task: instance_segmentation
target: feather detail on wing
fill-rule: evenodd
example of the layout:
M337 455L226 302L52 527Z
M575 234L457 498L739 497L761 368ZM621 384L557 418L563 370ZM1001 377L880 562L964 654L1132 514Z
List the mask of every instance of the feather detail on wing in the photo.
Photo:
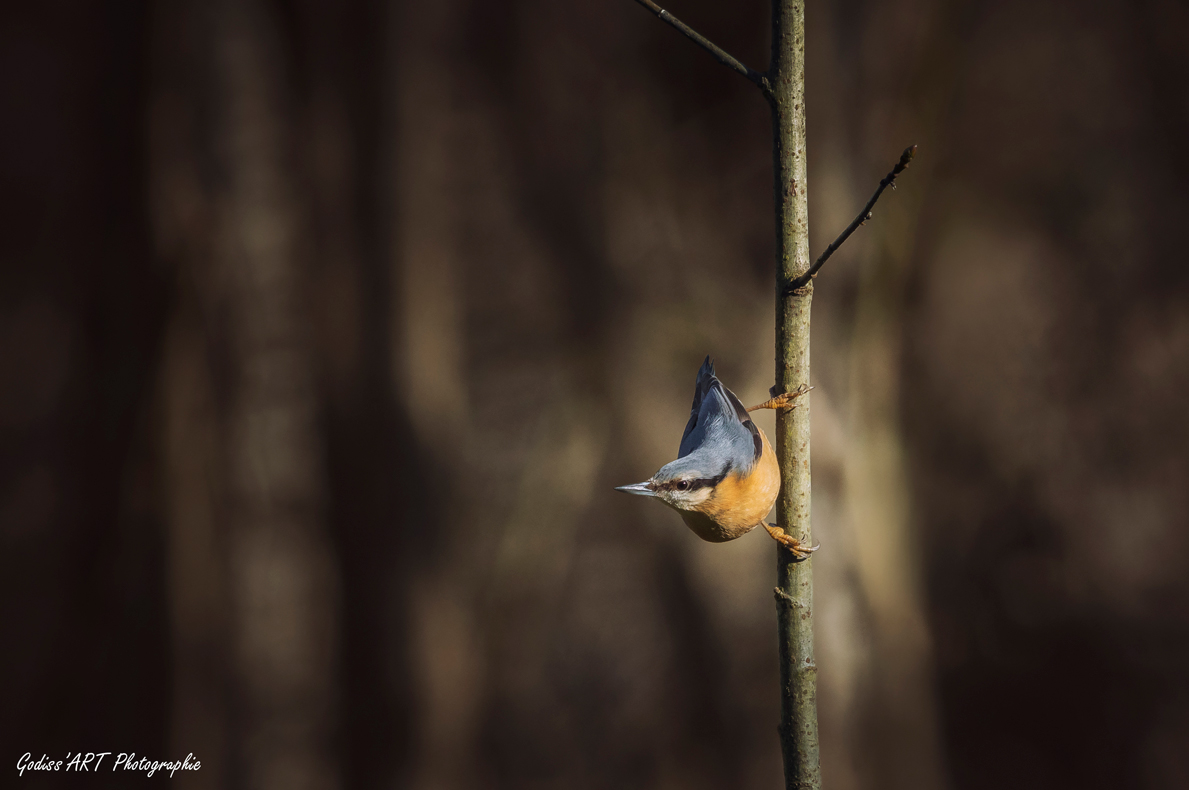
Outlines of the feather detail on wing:
M678 458L683 457L704 446L709 446L727 457L733 467L741 471L748 469L761 457L763 449L761 435L740 400L717 379L712 361L708 355L698 372L690 417L682 437Z

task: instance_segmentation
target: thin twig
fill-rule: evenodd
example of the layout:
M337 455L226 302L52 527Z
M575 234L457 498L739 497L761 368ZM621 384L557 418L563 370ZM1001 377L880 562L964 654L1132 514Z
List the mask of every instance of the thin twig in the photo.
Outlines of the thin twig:
M790 282L785 288L784 295L787 296L805 286L817 273L834 252L842 245L857 228L872 217L871 211L884 190L889 186L894 187L895 178L908 167L918 146L914 145L906 149L890 173L882 179L874 193L862 210L854 220L827 248L807 271Z
M651 0L635 0L640 4L710 53L721 63L742 75L762 90L766 97L770 94L770 86L766 75L750 68L710 41Z

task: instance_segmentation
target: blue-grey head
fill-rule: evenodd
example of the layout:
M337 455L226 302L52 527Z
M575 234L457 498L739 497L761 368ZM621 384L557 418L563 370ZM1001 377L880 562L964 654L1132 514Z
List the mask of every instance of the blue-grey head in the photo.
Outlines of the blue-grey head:
M716 378L712 361L708 356L698 372L690 417L680 443L678 458L662 467L648 481L616 488L626 493L656 497L673 508L684 511L695 510L709 498L718 484L733 472L746 476L761 456L763 448L760 434L739 399Z

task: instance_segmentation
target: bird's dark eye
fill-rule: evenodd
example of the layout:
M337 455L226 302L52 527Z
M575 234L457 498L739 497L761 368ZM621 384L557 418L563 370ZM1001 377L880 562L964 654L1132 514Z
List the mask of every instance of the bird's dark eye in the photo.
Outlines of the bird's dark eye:
M682 490L683 491L688 489L690 485L689 481L683 480L678 482L676 486L678 490Z

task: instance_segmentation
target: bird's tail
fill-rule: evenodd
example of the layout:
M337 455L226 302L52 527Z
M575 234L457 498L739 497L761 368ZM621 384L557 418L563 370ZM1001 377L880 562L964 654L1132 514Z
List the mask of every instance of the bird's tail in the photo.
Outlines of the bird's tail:
M694 415L699 413L702 401L710 390L718 381L715 372L714 364L709 354L699 369L696 380L694 399L691 410Z
M700 422L707 421L702 427L708 430L713 415L721 415L720 426L730 422L732 413L737 423L749 432L753 441L754 457L757 461L762 453L762 441L759 432L742 403L733 392L726 388L716 376L712 360L708 355L698 372L690 417L683 434L678 457L682 457L693 449L690 438L698 427ZM712 399L711 404L706 404L707 397ZM704 407L708 411L703 414Z
M734 409L740 421L745 422L750 419L746 409L735 395L723 385L716 375L713 362L708 355L698 371L691 417L699 414L703 400L712 389L718 388L724 401Z

